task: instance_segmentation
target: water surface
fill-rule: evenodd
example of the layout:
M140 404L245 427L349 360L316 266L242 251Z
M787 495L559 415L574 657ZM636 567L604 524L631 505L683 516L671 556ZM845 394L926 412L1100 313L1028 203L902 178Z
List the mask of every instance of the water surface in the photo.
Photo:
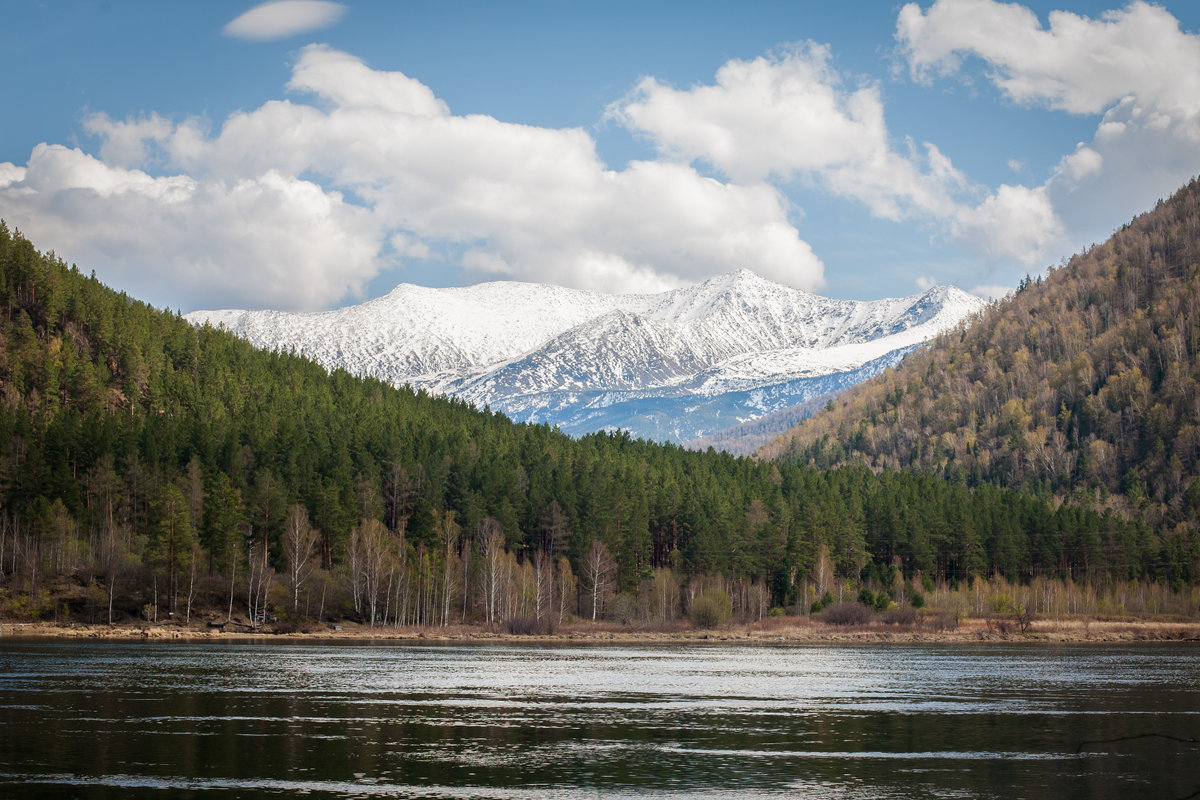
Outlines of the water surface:
M416 646L407 644L141 643L0 640L0 796L147 797L275 796L441 798L792 798L1181 798L1200 795L1200 650L1193 646L875 645Z

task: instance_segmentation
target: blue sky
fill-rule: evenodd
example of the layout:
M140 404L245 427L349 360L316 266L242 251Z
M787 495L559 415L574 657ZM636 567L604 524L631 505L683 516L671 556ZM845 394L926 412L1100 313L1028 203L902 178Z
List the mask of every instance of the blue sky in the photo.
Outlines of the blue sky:
M918 2L461 3L1 2L0 61L10 112L0 130L0 215L36 242L134 295L183 312L206 307L326 308L384 294L399 281L446 286L498 279L534 280L608 291L649 291L684 285L739 267L828 296L864 299L909 294L939 282L993 295L1107 235L1200 172L1200 9L1197 4L999 3L989 0Z

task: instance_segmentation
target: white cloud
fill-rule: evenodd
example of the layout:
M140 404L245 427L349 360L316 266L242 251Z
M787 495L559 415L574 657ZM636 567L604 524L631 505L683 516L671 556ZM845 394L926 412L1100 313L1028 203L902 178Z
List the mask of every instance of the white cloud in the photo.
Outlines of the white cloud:
M916 278L915 283L920 290L925 291L938 285L937 279L929 276L921 275Z
M812 180L841 195L863 201L876 216L895 220L917 215L946 216L955 210L954 193L966 186L966 179L934 145L908 143L907 153L897 153L890 144L879 86L872 82L848 90L839 74L831 67L828 47L809 42L751 61L731 60L718 70L715 84L680 90L646 77L627 98L609 108L610 117L651 138L663 156L689 162L701 160L738 182Z
M144 172L111 166L77 149L42 144L34 150L19 181L0 187L0 205L9 206L14 213L5 215L36 242L54 242L56 251L96 268L103 278L136 296L187 309L228 302L233 292L290 308L321 306L349 292L359 291L375 271L380 230L368 211L351 205L313 183L272 172L230 182L181 176L153 177Z
M1061 239L1061 225L1043 191L1003 185L994 193L972 183L935 144L904 140L902 149L894 147L886 125L879 86L871 82L851 89L831 66L829 49L809 42L754 61L731 60L718 70L715 83L679 90L648 77L626 98L609 109L609 117L652 139L662 156L684 162L704 162L738 182L802 180L865 205L875 217L892 220L920 220L941 228L980 255L988 266L1016 261L1024 267L1041 262Z
M1103 157L1095 150L1080 142L1075 151L1061 160L1057 170L1058 175L1069 181L1076 182L1099 173L1103 168Z
M3 162L0 165L0 189L23 180L26 170L11 163Z
M1063 242L1063 229L1044 187L1030 189L1026 187L1003 184L982 203L975 207L962 209L955 218L953 229L957 236L994 261L1014 261L1026 265L1042 264Z
M916 78L926 80L933 74L951 74L961 69L963 56L975 55L988 63L991 81L1017 103L1039 104L1077 114L1099 114L1124 97L1134 95L1177 116L1194 116L1200 107L1200 38L1181 32L1178 21L1165 8L1135 1L1122 10L1106 12L1097 20L1061 10L1049 13L1049 28L1043 28L1036 15L1026 7L989 0L938 0L925 12L914 2L903 7L899 15L896 36Z
M1043 198L1013 195L991 204L998 219L1033 211L1049 202L1073 247L1104 238L1114 227L1184 184L1197 170L1196 154L1200 151L1200 36L1181 31L1178 20L1163 8L1138 1L1093 19L1064 11L1050 12L1046 28L1032 11L1022 6L986 0L938 0L925 12L914 2L904 6L898 17L896 38L915 79L929 82L934 76L964 74L971 56L985 63L987 79L1015 104L1044 107L1079 115L1101 115L1094 137L1065 156L1042 188ZM980 231L983 226L963 222L964 230ZM1031 247L1014 247L1027 253Z
M611 115L632 129L651 136L662 153L688 161L704 160L740 182L762 181L772 175L787 179L805 171L866 160L877 152L886 137L877 85L869 85L849 93L840 88L840 79L829 65L829 48L808 42L774 57L761 57L751 61L731 60L718 70L715 85L698 86L681 91L648 77L642 80L631 95L610 109Z
M981 285L975 286L968 290L972 294L989 301L995 301L1003 298L1015 290L1015 286L1010 286L999 284L992 284L988 285Z
M124 121L113 121L106 114L98 113L84 118L84 129L89 133L103 136L103 143L100 154L105 163L115 166L126 167L146 162L148 155L147 142L161 142L173 134L175 127L170 121L155 114Z
M371 70L356 58L315 45L301 51L289 86L316 97L317 103L278 100L230 116L214 135L195 119L171 123L153 115L117 122L99 114L88 119L86 128L100 139L100 157L44 145L33 153L24 178L0 189L0 203L24 191L22 229L108 275L120 275L123 288L156 284L160 295L189 297L181 306L257 304L301 309L327 306L358 290L392 259L450 257L474 276L542 280L589 288L634 291L677 286L741 266L803 289L817 288L823 281L823 265L788 220L788 200L763 182L747 186L713 180L679 163L635 162L619 172L604 167L587 132L521 126L481 115L455 116L427 87L400 73Z
M320 46L310 46L304 50L294 69L287 88L297 91L306 91L323 96L340 108L384 111L399 114L433 118L449 115L448 106L434 95L433 91L416 80L398 72L385 72L373 70L352 55Z
M226 35L238 38L254 40L268 40L279 39L328 27L338 21L346 10L344 4L322 0L278 0L258 5L240 15L226 25L223 31Z

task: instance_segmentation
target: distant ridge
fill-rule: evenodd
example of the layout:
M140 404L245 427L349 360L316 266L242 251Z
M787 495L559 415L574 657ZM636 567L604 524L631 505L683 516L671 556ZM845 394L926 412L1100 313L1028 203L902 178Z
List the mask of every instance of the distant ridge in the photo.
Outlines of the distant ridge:
M228 310L195 312L186 316L192 323L222 326L263 348L297 350L324 365L457 397L504 413L515 420L556 425L573 434L620 429L648 439L681 442L722 430L858 382L897 362L909 350L981 309L984 302L954 287L939 286L911 297L865 302L832 300L770 282L747 270L736 270L691 287L651 295L612 295L534 283L496 282L460 288L435 289L402 284L386 296L359 305L321 313Z

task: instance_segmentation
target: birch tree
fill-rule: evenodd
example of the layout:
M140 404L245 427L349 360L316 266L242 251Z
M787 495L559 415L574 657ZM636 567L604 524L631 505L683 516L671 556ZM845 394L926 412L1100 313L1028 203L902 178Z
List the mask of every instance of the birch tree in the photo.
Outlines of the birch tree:
M564 623L568 610L576 599L576 580L569 561L566 556L560 556L556 571L556 591L558 611L558 621L560 625Z
M349 549L352 572L352 584L356 592L360 593L361 600L356 605L356 609L365 616L371 628L380 617L382 589L395 563L389 535L383 524L376 519L362 519L359 525L351 529Z
M553 597L555 585L554 576L554 561L545 551L539 550L535 555L533 563L534 575L534 599L533 603L535 619L540 622L545 618L549 618L553 604Z
M293 614L298 612L300 590L314 568L313 559L320 534L311 525L307 511L302 504L297 503L291 506L287 513L282 543L293 597Z
M442 627L448 625L450 608L458 574L458 560L457 551L460 528L455 519L455 513L451 510L446 510L437 521L439 540L442 556L442 569L441 592L442 597L441 618Z
M582 564L582 570L585 590L590 603L590 616L594 622L601 610L606 604L613 590L613 579L616 569L615 563L606 545L598 540L593 540Z
M487 517L479 523L476 534L480 543L482 564L480 574L485 611L485 620L489 627L497 621L497 615L500 610L502 593L507 580L504 533L499 523L491 517Z

